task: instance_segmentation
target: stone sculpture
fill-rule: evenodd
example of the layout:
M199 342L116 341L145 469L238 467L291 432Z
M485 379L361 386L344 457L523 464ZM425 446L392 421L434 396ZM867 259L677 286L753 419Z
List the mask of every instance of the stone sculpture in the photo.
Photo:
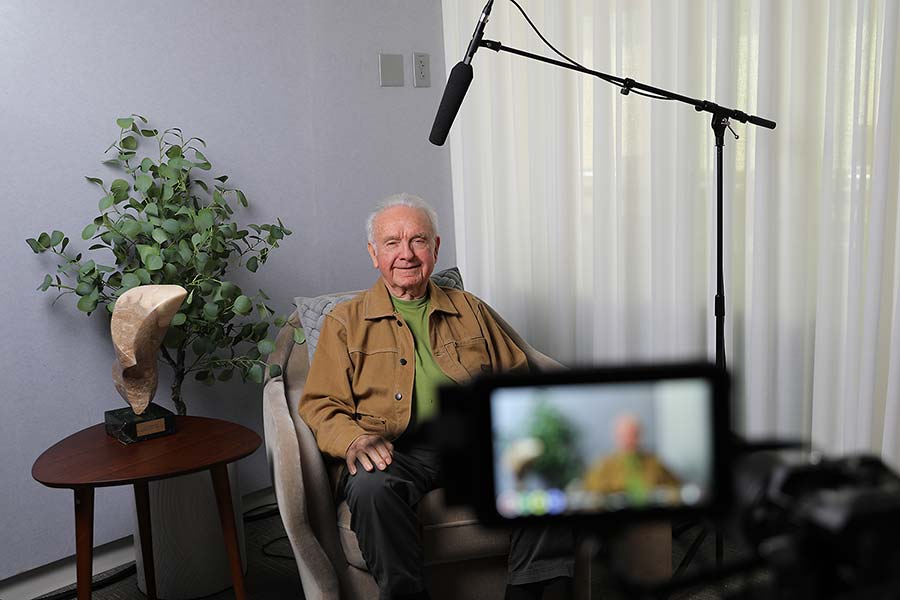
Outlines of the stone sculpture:
M131 406L136 415L141 415L153 399L158 385L158 349L171 323L187 294L186 289L176 285L146 285L132 288L121 295L116 302L111 319L111 335L116 355L112 371L113 381L118 392Z

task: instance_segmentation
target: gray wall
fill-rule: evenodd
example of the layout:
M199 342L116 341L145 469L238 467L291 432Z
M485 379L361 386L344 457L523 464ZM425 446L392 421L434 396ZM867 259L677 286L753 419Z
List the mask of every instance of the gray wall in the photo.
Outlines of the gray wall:
M392 192L411 191L433 201L441 217L444 242L440 267L454 263L449 154L427 143L427 134L445 81L440 0L161 1L151 2L6 0L0 4L0 129L3 142L0 176L3 185L0 290L4 316L2 357L5 373L0 390L0 539L0 579L74 553L72 493L45 488L31 480L30 467L39 454L62 437L102 420L102 411L122 405L110 381L111 349L105 315L83 316L68 297L51 307L52 296L33 289L56 264L48 257L34 255L23 241L43 230L62 229L80 244L80 230L94 216L99 196L83 175L109 176L101 153L118 134L114 119L135 112L148 116L157 127L177 126L208 141L208 159L249 195L252 210L238 215L242 222L261 222L279 215L294 232L257 275L243 282L267 291L280 311L288 311L293 296L367 287L376 276L365 253L361 223L374 201ZM235 383L208 388L188 384L189 412L236 420L262 433L260 387ZM96 492L95 544L100 544L132 534L132 495L127 488L106 488ZM402 88L378 88L377 52L405 54L407 85ZM240 483L245 493L269 486L263 451L240 463ZM432 88L412 88L410 63L413 50L432 54ZM168 379L165 373L159 385L163 399Z

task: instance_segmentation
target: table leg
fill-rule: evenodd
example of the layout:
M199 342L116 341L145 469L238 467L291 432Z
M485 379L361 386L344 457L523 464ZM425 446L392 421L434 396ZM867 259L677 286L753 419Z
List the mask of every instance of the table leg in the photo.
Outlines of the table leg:
M134 483L134 490L135 502L141 546L146 590L148 600L157 600L156 586L150 510L149 499L149 490L148 481Z
M246 596L244 587L242 563L234 517L233 505L226 464L214 465L210 470L218 507L221 524L229 560L236 600L245 600Z
M74 492L74 502L76 526L76 562L77 600L90 600L91 596L93 539L94 487L76 488Z

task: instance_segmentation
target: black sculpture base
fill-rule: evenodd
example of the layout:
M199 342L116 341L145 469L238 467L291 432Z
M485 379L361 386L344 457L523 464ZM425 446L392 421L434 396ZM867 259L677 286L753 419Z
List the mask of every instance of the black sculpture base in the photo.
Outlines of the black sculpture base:
M135 442L158 437L175 432L175 415L171 411L151 402L142 415L137 415L130 406L105 412L104 417L106 433L120 442L127 445Z

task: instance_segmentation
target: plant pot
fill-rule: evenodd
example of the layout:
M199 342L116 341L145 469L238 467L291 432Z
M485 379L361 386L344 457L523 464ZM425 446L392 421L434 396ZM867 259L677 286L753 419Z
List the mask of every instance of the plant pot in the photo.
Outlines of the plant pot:
M187 600L212 595L233 586L215 495L209 470L177 477L149 483L149 498L157 597L167 600ZM228 473L235 515L234 515L244 572L246 572L246 557L241 499L238 493L236 468L234 464L228 464ZM135 519L134 536L138 584L140 590L146 593L139 529Z

